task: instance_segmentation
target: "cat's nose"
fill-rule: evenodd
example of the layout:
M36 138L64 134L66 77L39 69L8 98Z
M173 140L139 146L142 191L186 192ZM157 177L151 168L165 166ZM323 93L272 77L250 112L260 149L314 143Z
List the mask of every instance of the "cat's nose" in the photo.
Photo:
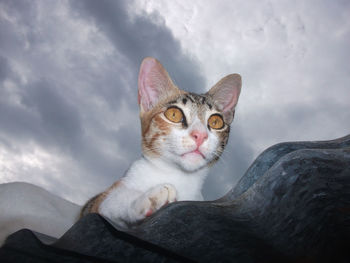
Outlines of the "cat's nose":
M203 131L193 130L190 135L191 135L191 136L194 140L196 143L196 144L198 148L208 137L208 133L205 131Z

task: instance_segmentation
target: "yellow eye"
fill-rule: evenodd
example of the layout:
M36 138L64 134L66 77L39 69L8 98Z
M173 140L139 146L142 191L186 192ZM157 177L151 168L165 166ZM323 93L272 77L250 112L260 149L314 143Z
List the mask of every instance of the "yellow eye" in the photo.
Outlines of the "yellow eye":
M210 116L209 120L208 118L208 123L209 127L213 128L214 129L220 129L224 127L224 122L221 116L219 115L213 114L215 115Z
M166 110L164 114L167 119L175 123L178 123L182 121L183 119L183 114L181 110L175 107L171 107Z

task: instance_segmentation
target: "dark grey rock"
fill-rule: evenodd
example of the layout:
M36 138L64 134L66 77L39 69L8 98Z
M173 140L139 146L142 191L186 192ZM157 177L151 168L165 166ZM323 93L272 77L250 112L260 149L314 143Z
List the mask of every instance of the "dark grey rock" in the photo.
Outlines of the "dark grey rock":
M30 230L22 230L10 236L0 251L0 262L45 262L46 258L53 262L181 262L192 261L204 262L350 262L350 135L333 141L284 143L270 147L259 156L239 182L225 197L212 202L178 202L169 205L126 233L119 231L99 215L89 215L79 221L61 239L53 240L43 236L36 237Z
M59 239L52 238L26 229L21 230L11 235L0 249L0 262L100 262L191 262L191 260L155 245L144 241L136 237L120 231L116 229L102 217L96 214L89 214L76 223L66 234Z
M290 142L280 143L272 146L267 149L261 154L260 154L249 168L245 174L228 194L223 197L223 199L228 200L233 200L243 193L257 181L261 177L280 159L285 155L294 151L306 149L342 149L350 146L350 135L337 139L328 141L300 142Z

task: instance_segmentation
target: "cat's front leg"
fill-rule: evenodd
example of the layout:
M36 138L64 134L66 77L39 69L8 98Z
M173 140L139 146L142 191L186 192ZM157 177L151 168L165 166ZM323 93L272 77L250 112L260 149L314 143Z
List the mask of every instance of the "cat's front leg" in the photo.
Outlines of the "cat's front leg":
M169 203L175 202L177 198L177 192L174 186L170 184L161 184L163 185L158 185L150 189L135 200L133 202L130 207L129 211L129 215L135 219L138 220L144 219L145 217L149 216L158 210L165 205Z

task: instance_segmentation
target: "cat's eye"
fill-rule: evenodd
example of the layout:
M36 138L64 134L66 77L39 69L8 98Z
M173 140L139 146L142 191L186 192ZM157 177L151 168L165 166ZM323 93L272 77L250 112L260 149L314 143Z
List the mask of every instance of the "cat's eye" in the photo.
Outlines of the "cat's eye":
M216 129L220 129L224 127L224 123L223 118L219 115L215 114L211 116L210 117L208 120L208 126L211 128Z
M182 121L183 119L183 114L181 110L175 107L171 107L166 110L164 114L167 119L175 123L178 123Z

